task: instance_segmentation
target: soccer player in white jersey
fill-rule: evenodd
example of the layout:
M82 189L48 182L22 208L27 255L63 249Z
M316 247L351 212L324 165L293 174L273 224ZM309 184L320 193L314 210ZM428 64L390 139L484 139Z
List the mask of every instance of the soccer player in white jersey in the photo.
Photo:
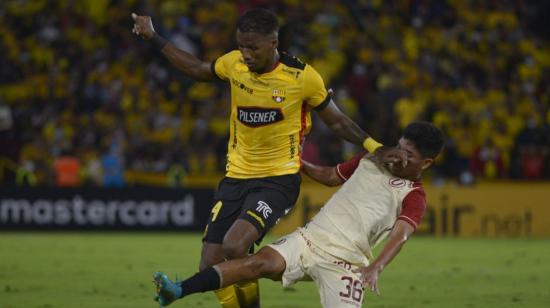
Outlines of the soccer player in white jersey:
M164 273L158 289L159 295L175 300L194 293L217 289L234 283L263 277L281 281L285 287L301 280L313 280L317 285L323 307L361 307L365 287L379 295L377 283L380 275L418 226L426 208L425 194L420 181L423 171L429 168L443 147L443 134L438 128L428 122L415 122L406 127L396 148L380 147L373 154L363 153L335 167L322 167L303 161L303 171L318 182L332 186L344 183L313 219L307 225L263 248L254 255L221 263L208 268L183 281L171 282ZM382 251L375 257L371 249L388 237Z

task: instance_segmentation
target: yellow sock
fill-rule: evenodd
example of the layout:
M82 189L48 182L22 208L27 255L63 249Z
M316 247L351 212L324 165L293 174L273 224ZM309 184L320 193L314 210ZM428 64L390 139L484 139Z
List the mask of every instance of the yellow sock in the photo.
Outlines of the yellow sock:
M219 302L223 308L240 308L239 302L235 285L230 285L223 288L214 291L215 294L218 299Z
M241 283L236 284L236 289L239 301L242 308L256 308L260 307L259 288L258 280L250 281L249 282Z

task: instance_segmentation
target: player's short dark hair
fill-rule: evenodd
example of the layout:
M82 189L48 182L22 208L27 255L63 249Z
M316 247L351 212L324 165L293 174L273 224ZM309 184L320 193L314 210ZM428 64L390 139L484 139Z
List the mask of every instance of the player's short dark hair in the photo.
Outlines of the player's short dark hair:
M269 34L274 32L278 32L279 26L277 18L273 12L269 10L262 8L257 8L246 11L243 15L241 15L237 22L237 28L240 32L244 33L249 32L255 32L263 34Z
M425 157L434 158L442 151L444 143L444 136L442 131L437 127L431 123L427 122L419 121L421 122L414 122L408 125L404 130L402 136L406 139L414 143L419 152Z

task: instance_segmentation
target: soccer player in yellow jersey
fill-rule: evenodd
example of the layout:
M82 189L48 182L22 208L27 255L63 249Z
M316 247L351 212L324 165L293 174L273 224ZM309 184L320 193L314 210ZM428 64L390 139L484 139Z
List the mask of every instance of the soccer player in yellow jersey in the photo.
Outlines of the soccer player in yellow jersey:
M298 196L301 179L299 173L301 165L300 158L301 145L311 126L310 110L314 110L333 132L342 138L356 144L371 147L378 145L362 129L338 109L327 92L323 80L314 68L289 55L278 51L278 24L276 16L267 9L252 9L241 16L237 23L236 38L238 49L227 53L211 63L204 62L178 48L155 32L150 17L131 14L134 21L133 32L156 45L164 56L178 69L188 76L201 81L210 81L217 78L227 82L231 90L230 138L228 148L226 177L219 184L214 205L204 234L202 254L199 268L203 270L222 261L246 256L254 243L259 241L276 222L291 209ZM225 288L215 291L223 307L259 307L259 301L256 281ZM161 296L158 300L162 305L167 302Z

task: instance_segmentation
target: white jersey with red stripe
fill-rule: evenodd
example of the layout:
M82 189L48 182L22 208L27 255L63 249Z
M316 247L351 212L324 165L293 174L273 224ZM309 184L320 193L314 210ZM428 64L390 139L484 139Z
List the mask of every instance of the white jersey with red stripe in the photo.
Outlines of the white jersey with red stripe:
M368 264L373 258L372 249L389 235L397 219L402 219L416 228L425 210L425 195L420 183L393 176L389 171L373 162L368 154L361 159L352 160L337 167L338 174L346 181L343 185L324 206L320 211L302 230L304 236L321 249L334 256L354 264Z

